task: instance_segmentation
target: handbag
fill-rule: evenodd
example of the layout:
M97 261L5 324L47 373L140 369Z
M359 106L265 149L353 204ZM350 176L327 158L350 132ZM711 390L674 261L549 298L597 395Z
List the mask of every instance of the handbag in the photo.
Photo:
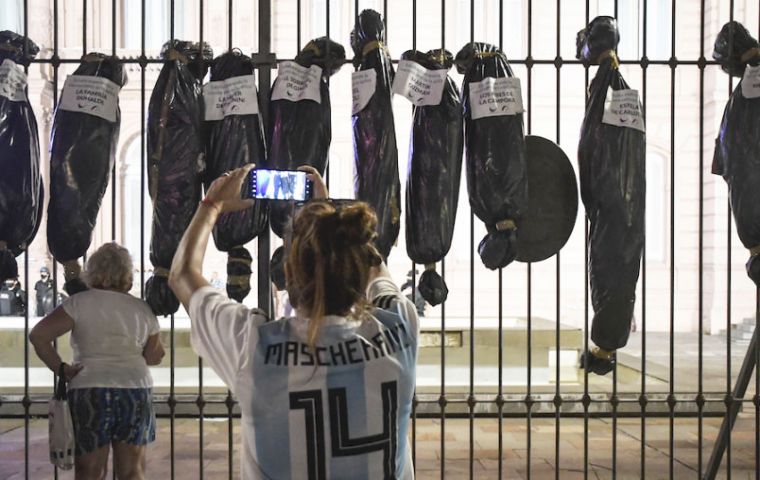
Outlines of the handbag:
M75 438L72 418L67 398L67 389L64 368L64 363L59 367L58 380L54 396L49 402L49 446L51 463L62 470L70 470L74 465Z

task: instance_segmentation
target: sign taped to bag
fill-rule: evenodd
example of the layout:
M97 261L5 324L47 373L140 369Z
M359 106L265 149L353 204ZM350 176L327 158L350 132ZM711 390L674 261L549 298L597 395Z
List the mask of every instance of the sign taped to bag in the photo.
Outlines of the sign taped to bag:
M222 81L215 81L207 83L203 88L204 104L204 120L213 121L221 120L230 115L258 115L259 111L257 92L254 75L245 75L227 79Z
M760 65L757 66L747 65L742 81L742 95L746 98L756 98L760 97Z
M283 99L295 102L303 100L311 100L321 104L320 85L322 70L319 66L304 67L293 61L283 62L278 68L278 76L275 82L272 93L272 100L279 100Z
M408 99L416 106L435 105L440 104L442 94L448 71L444 69L433 70L427 69L415 62L407 60L403 60L399 62L392 88L393 93L401 95Z
M85 75L69 75L64 84L58 109L69 111L84 113L102 118L110 122L117 122L118 97L121 87L115 83L105 78Z
M352 72L352 115L355 115L365 108L374 94L376 89L377 75L374 69Z
M524 112L521 90L520 78L508 77L497 78L487 77L481 81L469 83L469 95L471 115L472 119L476 119L488 117L516 115Z
M13 102L22 102L27 100L25 90L27 83L27 77L22 68L10 59L5 59L0 66L0 96L4 97Z
M638 91L633 89L613 90L609 88L605 102L605 108L602 120L603 123L620 127L636 129L645 133L645 126L641 110Z

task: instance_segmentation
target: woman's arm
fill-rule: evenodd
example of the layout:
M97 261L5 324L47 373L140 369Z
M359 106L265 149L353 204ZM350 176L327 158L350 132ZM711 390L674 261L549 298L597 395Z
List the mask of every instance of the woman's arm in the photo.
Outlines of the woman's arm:
M242 199L240 195L241 190L248 173L255 165L250 164L221 176L212 183L183 236L173 259L169 279L169 285L186 310L189 310L189 302L194 292L210 283L202 276L202 266L209 237L218 217L222 213L240 210L250 207L254 201L250 199Z
M147 365L152 366L159 365L162 359L165 355L165 351L162 343L160 339L160 333L155 333L157 334L150 335L143 350L142 354L146 361Z
M54 373L58 373L62 360L58 353L53 346L53 341L59 337L72 330L74 326L74 321L65 311L61 305L52 312L41 320L30 332L29 339L33 346L38 356ZM80 365L70 365L66 364L64 368L65 377L69 380L76 376L83 367Z

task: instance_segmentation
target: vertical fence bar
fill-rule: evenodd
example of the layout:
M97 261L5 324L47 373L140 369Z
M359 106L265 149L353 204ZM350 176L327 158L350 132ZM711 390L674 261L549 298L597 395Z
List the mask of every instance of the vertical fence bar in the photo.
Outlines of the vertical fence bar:
M674 479L675 421L675 405L674 384L675 378L674 361L675 345L674 341L675 313L674 305L675 297L675 176L676 172L675 167L675 82L677 62L676 57L676 0L672 0L671 29L671 51L670 66L671 70L670 109L670 165L671 169L670 188L670 264L669 285L670 289L669 316L670 329L669 336L669 393L668 397L669 415L669 477Z
M611 460L612 466L612 479L615 480L617 473L617 419L617 408L618 404L617 402L618 374L617 361L613 364L612 377L612 393L610 399L612 414L612 424L611 428L612 444L612 456ZM619 19L619 4L618 0L614 0L614 16L617 23ZM617 54L617 45L615 48Z
M234 473L234 431L233 408L235 403L230 390L228 390L227 393L226 403L227 409L227 429L228 451L227 459L228 461L228 476L229 480L232 480ZM229 0L228 5L228 50L231 51L233 47L233 0ZM266 95L261 98L268 99L268 95ZM271 305L271 294L269 304Z
M583 348L584 356L589 355L589 271L588 267L589 231L589 223L584 210L583 218L584 232L584 341ZM584 462L584 480L588 480L589 472L589 409L591 402L588 385L588 370L582 364L583 370L583 414L584 436L583 440ZM589 66L584 64L584 115L587 107L589 95ZM585 5L585 21L584 28L590 23L590 0L586 0Z
M700 26L699 91L699 156L698 160L699 202L698 241L698 330L698 392L696 398L698 413L698 453L697 457L698 469L698 478L702 478L703 472L703 416L704 398L703 393L704 387L703 376L704 372L703 365L703 333L704 329L703 322L704 318L703 303L704 275L704 257L703 253L704 241L704 116L705 50L704 46L705 34L705 0L701 0L700 11Z
M53 72L53 88L52 95L53 97L51 113L51 124L58 98L58 69L59 65L58 46L58 0L53 0L53 52L51 60L51 64ZM53 258L52 267L53 289L53 304L56 309L58 305L58 287L57 283L58 279L57 263ZM54 466L54 479L58 480L59 476L58 468ZM53 388L55 389L57 378L56 372L53 375ZM54 342L57 350L58 343L57 340Z
M641 274L642 282L641 323L641 391L638 400L641 411L640 416L641 420L640 429L640 473L642 479L646 477L646 411L648 402L646 380L647 376L646 353L646 322L647 276L646 225L645 220L645 231L642 254ZM647 71L649 60L647 55L648 11L648 0L643 0L642 56L641 60L642 72L642 115L646 126L647 118Z
M112 217L111 228L111 238L114 243L116 240L116 226L117 222L116 218L117 208L117 197L116 193L117 185L117 175L116 162L114 162L111 173L112 180L111 187L111 200L112 204L111 213ZM112 48L111 55L115 57L117 46L116 40L117 22L117 4L116 0L112 0L111 5L112 18L111 23L112 32L111 39Z
M560 480L560 470L559 466L561 461L560 452L561 412L562 404L560 358L561 347L560 342L560 315L561 311L560 300L561 269L560 254L557 251L555 268L556 282L555 307L556 311L555 338L556 347L555 356L555 395L554 399L555 411L555 479ZM561 0L556 1L556 56L554 61L556 78L556 94L555 117L556 139L557 145L561 144L560 132L561 104L560 96L561 90L561 68L562 64L561 49Z
M199 480L204 480L205 473L204 470L204 439L205 435L204 418L206 401L204 395L203 357L198 356L198 395L196 400L196 404L198 408L198 420L199 438L198 442L199 453L198 457L199 469ZM199 0L199 43L202 49L204 42L204 0Z
M167 401L170 411L170 479L174 480L175 476L175 422L176 408L175 385L175 315L171 313L170 318L170 393ZM170 0L170 14L169 18L170 34L170 41L174 43L175 37L175 0Z
M474 325L475 321L474 304L475 284L474 269L475 265L474 260L474 253L475 247L474 236L475 218L471 209L470 214L470 246L469 250L470 256L470 303L469 308L470 318L469 331L470 329L469 356L469 394L467 399L467 403L469 412L469 469L470 479L473 479L474 431L474 410L475 406L474 387ZM474 43L475 29L475 0L470 0L470 41ZM442 360L442 370L445 365ZM442 431L442 445L444 440Z
M413 397L411 418L412 424L412 459L413 469L416 475L416 467L417 463L416 459L417 449L417 415L418 399L415 385L415 391ZM417 0L412 0L412 49L416 51L417 45ZM416 265L413 260L411 263L412 281L412 303L416 306L417 296L416 277ZM442 32L442 50L445 43L445 37ZM446 30L442 24L441 31Z
M727 232L726 236L727 260L726 269L727 273L726 290L726 393L725 401L726 407L726 414L729 423L728 428L728 434L726 440L726 467L727 479L730 480L732 475L732 443L731 434L733 430L734 422L734 416L731 414L735 398L732 388L732 370L731 366L732 348L732 334L731 330L732 324L732 315L731 308L732 298L731 294L732 282L732 239L731 235L732 227L732 223L730 199L726 200L727 222ZM730 22L734 22L735 5L734 0L730 0L729 7L729 17ZM731 31L729 37L729 54L733 54L734 45L733 38L733 26L731 26ZM733 88L733 78L729 74L728 83L728 95L731 95Z
M26 480L30 479L29 447L30 433L30 413L31 401L29 391L29 305L28 299L24 314L24 392L22 403L25 412L24 427L24 472ZM24 252L24 279L26 290L29 293L29 259L28 248ZM23 36L28 39L28 0L23 0ZM26 59L29 42L25 41L23 47L23 55ZM29 68L25 66L23 71L28 75ZM28 86L25 92L28 93Z
M527 480L531 478L532 429L532 414L533 400L531 395L532 391L532 264L528 261L527 268L527 323L526 340L527 344L526 361L527 385L524 403L526 408L526 472ZM533 110L532 109L532 69L533 65L532 50L533 28L532 16L533 8L533 0L528 0L527 24L527 55L526 59L527 75L527 96L528 114L527 131L530 135L532 131Z
M140 241L140 295L143 300L145 299L145 204L145 190L147 166L146 151L146 134L145 130L146 118L146 103L145 99L146 87L146 69L147 65L146 46L146 0L141 0L141 34L140 75L140 186Z
M498 273L498 366L497 370L498 374L498 387L496 400L498 420L497 424L498 430L498 463L497 461L498 478L503 478L503 408L504 404L503 393L503 297L503 268L499 268ZM504 9L503 0L499 0L499 47L502 52L504 51L503 36L504 38Z

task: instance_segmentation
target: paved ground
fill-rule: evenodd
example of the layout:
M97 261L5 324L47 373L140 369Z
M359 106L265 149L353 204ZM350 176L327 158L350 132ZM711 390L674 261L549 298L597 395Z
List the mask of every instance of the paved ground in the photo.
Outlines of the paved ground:
M469 419L446 420L444 428L444 450L441 449L441 425L439 420L418 420L416 432L416 462L418 479L441 479L441 462L445 465L445 476L452 479L469 478L470 464ZM530 461L531 479L555 478L555 423L553 419L533 419L531 427L531 451L528 455L526 419L506 419L502 426L504 448L502 478L513 479L527 478L527 466ZM473 426L474 434L472 470L474 479L498 479L498 421L493 419L476 419ZM199 478L199 421L181 419L175 423L175 455L174 478L189 480ZM584 478L583 419L562 419L560 425L560 445L559 476L562 480ZM696 419L676 419L673 460L673 479L698 478L698 427ZM617 427L617 479L641 478L641 424L639 419L619 419ZM668 419L649 419L646 426L645 459L645 477L649 479L669 479L670 460ZM0 480L19 480L24 478L24 422L4 420L0 422ZM608 419L591 419L589 423L589 438L588 479L612 479L612 421ZM228 479L227 421L204 420L204 444L203 467L204 479ZM754 478L754 411L741 414L732 437L732 479ZM47 460L47 422L37 419L30 424L29 478L36 480L54 479L53 472ZM160 420L158 439L149 450L148 479L171 479L171 432L168 420ZM707 462L721 420L714 418L704 420L703 464ZM238 455L235 450L233 478L237 478ZM73 478L72 472L62 472L58 478L68 480ZM725 463L718 478L727 478Z

